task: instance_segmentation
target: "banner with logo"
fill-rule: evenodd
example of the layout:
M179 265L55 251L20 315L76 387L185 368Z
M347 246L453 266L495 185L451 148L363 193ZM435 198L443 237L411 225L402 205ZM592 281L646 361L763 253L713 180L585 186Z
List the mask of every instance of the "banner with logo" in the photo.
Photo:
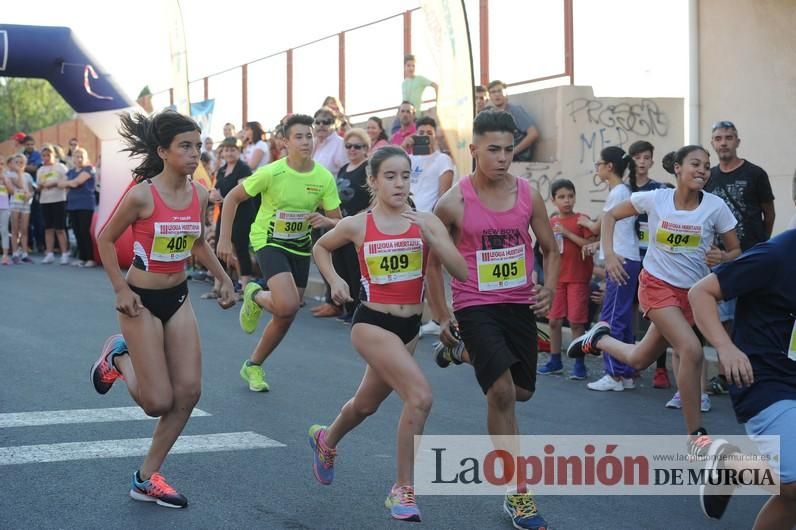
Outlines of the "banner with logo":
M439 124L456 166L458 176L469 175L472 170L472 159L468 146L472 141L472 122L474 118L474 80L469 31L463 0L423 0L421 4L426 23L426 27L433 57L439 72L439 86L436 112Z

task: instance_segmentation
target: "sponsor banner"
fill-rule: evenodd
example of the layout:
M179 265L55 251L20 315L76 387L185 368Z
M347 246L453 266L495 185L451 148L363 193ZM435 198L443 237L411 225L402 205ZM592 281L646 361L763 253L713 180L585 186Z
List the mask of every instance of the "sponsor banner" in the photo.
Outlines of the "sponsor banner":
M712 442L696 452L686 436L637 435L499 436L424 435L415 437L414 487L417 495L503 495L509 489L516 488L542 495L700 495L701 490L710 494L763 495L778 494L780 481L778 474L780 455L779 436L757 436L754 441L745 436L711 436Z

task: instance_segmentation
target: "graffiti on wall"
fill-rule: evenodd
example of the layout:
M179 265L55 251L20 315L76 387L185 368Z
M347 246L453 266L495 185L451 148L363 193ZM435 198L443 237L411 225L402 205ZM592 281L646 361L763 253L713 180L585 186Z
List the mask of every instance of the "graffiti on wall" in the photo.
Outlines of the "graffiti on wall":
M655 137L666 137L669 132L670 119L654 100L641 99L636 102L622 102L614 105L594 98L577 98L566 104L570 119L582 129L579 136L579 164L595 162L601 150L610 145L614 145L625 148L630 143L640 138Z

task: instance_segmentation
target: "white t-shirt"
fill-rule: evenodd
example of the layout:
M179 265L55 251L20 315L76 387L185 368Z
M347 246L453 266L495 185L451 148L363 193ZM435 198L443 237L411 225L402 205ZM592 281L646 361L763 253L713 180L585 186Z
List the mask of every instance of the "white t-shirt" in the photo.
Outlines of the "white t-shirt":
M647 192L639 192L632 194L631 201L638 213L648 213L650 236L649 246L642 265L651 275L676 287L689 288L710 272L705 260L706 253L714 243L717 236L733 229L737 222L731 211L720 197L703 191L702 201L695 210L676 210L674 202L675 189L666 188Z
M316 137L313 158L313 160L321 165L331 172L336 177L341 167L349 162L344 145L344 140L335 131L331 131L326 139L322 144L319 144Z
M635 261L641 261L638 238L635 226L636 217L634 216L616 221L613 237L613 247L614 253L628 260ZM610 190L602 212L607 212L630 197L631 193L630 189L627 185L619 184ZM601 246L599 254L599 259L604 260L605 258L603 250Z
M62 178L66 178L67 169L62 163L57 163L47 166L41 166L37 171L37 184L41 190L39 200L39 204L47 204L67 201L67 189L55 187L45 189L41 186L45 182L56 182Z
M428 155L411 155L411 171L410 190L417 211L431 212L439 197L439 182L441 175L447 171L454 171L454 165L450 156L438 151Z
M244 161L248 164L255 150L262 151L263 154L256 168L253 168L253 171L269 163L270 163L270 150L267 142L260 140L253 144L248 144L244 150L243 157Z

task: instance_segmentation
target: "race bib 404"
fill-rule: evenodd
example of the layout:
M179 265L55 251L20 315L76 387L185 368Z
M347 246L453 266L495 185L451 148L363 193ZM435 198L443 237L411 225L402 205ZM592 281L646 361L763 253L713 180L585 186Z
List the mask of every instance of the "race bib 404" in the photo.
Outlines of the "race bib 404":
M484 250L476 252L479 291L488 291L511 288L527 284L525 245L520 245L504 249Z
M306 236L311 226L307 220L308 212L293 212L278 210L275 214L274 220L273 239L289 240L300 239Z
M702 225L690 225L670 222L663 219L656 230L655 243L665 251L675 253L679 253L693 251L700 247L701 242Z
M192 247L195 241L201 234L201 224L198 222L183 222L166 222L154 223L154 235L151 253L151 259L158 261L167 262L179 261L185 259L190 256Z
M371 283L376 284L385 284L410 280L422 277L423 243L419 238L400 239L373 241L364 243L364 255Z

